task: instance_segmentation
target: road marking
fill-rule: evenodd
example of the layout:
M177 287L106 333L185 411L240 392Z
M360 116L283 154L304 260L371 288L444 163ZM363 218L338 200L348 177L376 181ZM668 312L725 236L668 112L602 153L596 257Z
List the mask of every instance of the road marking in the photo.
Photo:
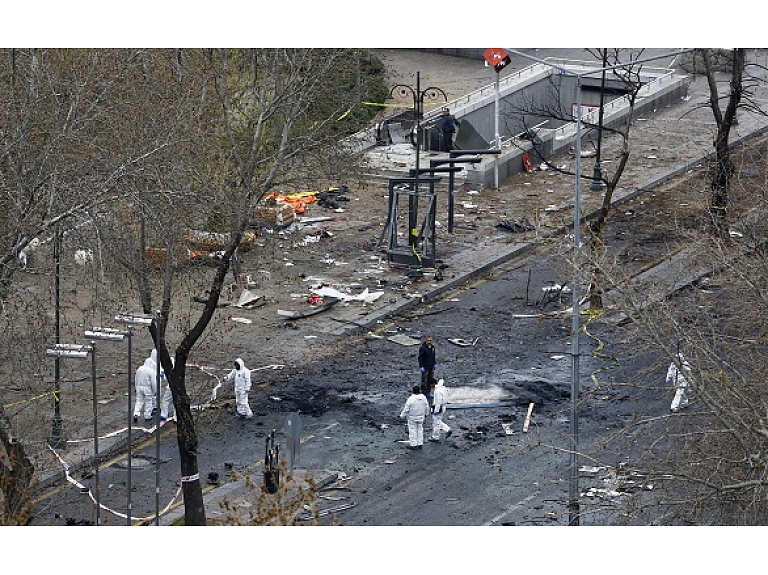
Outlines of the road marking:
M532 499L540 493L537 491L515 504L510 507L505 511L484 524L484 526L489 526L500 521L504 517L510 513L523 505Z

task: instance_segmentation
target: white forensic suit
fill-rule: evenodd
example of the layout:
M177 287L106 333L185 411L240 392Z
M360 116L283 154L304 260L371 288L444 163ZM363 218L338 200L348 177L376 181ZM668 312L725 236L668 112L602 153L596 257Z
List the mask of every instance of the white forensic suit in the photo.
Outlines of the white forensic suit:
M409 447L414 448L423 446L423 428L425 417L430 411L428 401L423 394L415 390L407 400L400 414L401 420L406 418L409 438Z
M137 370L135 376L135 382L136 398L133 415L136 422L143 411L145 421L151 421L155 410L157 366L156 357L156 350L153 349L151 354Z
M161 421L165 421L169 419L175 420L176 414L171 391L169 383L164 371L161 368L160 381L162 387L161 408ZM174 358L171 358L172 366L174 363Z
M251 377L250 370L246 368L242 359L238 357L235 361L235 368L225 377L224 382L234 382L234 391L238 418L245 419L252 419L253 415L248 400L248 396L251 386Z
M680 361L682 369L679 369L677 364L673 361L669 366L665 381L667 385L672 385L676 388L676 392L670 407L670 411L674 413L689 406L689 401L688 393L692 378L690 365L684 357L680 354Z
M444 379L439 379L434 390L434 402L432 416L432 434L429 441L439 441L441 431L446 432L446 439L452 434L452 430L443 420L444 415L447 407L448 391L444 384Z

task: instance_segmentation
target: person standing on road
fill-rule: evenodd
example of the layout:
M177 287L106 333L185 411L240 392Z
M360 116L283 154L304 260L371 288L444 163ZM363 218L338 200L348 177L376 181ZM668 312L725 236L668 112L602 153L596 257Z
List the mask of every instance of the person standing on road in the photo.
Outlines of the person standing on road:
M414 386L411 394L407 400L400 414L400 419L406 419L409 438L409 448L414 449L423 448L423 439L424 421L426 416L429 412L429 406L426 397L422 394L419 386Z
M453 141L454 135L457 130L460 123L450 112L449 108L445 107L443 110L439 123L441 133L443 140L443 147L442 151L450 152L453 148Z
M135 383L136 399L134 407L133 420L136 423L143 410L145 421L152 421L153 416L156 412L155 406L156 386L156 372L157 366L156 351L154 348L150 355L138 369L135 374Z
M440 431L446 432L445 438L448 439L452 434L451 428L443 421L443 417L446 411L448 398L448 390L444 385L444 381L442 378L436 382L434 390L434 405L432 411L432 434L428 441L437 442L440 440Z
M421 382L422 386L428 386L431 379L434 379L434 371L437 367L436 360L436 351L433 343L433 339L432 335L427 335L424 341L419 348L418 357L418 363L421 374Z
M240 419L253 419L252 411L249 405L248 394L251 388L251 379L250 370L246 368L242 359L236 358L233 370L225 377L224 382L234 382L234 392L236 401L237 417Z
M676 388L676 392L670 407L670 412L675 413L682 409L688 407L689 403L688 391L692 380L691 371L691 366L685 358L682 353L678 353L678 362L674 361L670 363L665 380L667 385L672 385Z

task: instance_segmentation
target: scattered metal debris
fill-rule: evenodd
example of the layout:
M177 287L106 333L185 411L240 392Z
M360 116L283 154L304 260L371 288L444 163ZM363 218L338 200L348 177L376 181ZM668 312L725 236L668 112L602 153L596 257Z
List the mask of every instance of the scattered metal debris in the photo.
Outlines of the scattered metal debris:
M476 338L472 341L465 340L461 338L447 338L449 342L461 347L470 347L476 345L480 338Z
M523 220L506 220L502 221L495 226L496 228L505 230L509 231L513 233L520 233L535 230L535 226L526 218L523 218Z
M345 504L332 508L316 512L316 517L321 517L341 511L355 507L356 503L352 502L352 503ZM309 521L314 519L315 515L308 513L302 513L296 518L303 521Z
M277 313L279 316L290 319L295 319L309 317L327 310L339 303L341 299L330 298L320 305L316 306L311 309L303 311L294 311L278 309Z

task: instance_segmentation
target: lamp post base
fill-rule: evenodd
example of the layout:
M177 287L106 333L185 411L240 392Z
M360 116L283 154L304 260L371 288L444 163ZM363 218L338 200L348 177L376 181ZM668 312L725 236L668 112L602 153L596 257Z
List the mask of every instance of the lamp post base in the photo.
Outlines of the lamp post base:
M48 443L51 448L56 449L66 449L66 440L63 434L62 423L61 419L54 419L52 426L51 432Z
M591 182L590 189L592 191L601 191L605 187L602 181L602 174L600 169L596 167L593 173L592 184Z

